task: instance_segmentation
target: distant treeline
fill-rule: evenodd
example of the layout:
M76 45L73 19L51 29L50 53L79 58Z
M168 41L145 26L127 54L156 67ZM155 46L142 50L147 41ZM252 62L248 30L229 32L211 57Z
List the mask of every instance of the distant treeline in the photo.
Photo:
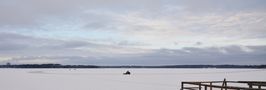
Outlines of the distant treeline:
M266 68L266 65L172 65L156 66L104 66L88 65L69 65L53 64L26 64L12 65L8 64L6 65L0 65L0 68Z
M100 67L107 68L266 68L266 65L166 65L162 66L102 66Z
M0 68L100 68L98 66L90 65L68 65L54 64L21 64L17 65L0 65Z

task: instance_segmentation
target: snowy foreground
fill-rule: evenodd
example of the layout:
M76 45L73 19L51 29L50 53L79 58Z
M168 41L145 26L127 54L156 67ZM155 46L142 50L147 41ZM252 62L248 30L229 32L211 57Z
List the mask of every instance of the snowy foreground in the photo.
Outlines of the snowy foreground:
M181 81L188 81L217 80L221 81L223 78L227 78L227 80L253 80L266 81L266 69L75 69L77 70L71 69L0 69L0 90L179 90L181 85L180 86ZM121 74L127 70L130 70L132 73L132 75L123 75Z

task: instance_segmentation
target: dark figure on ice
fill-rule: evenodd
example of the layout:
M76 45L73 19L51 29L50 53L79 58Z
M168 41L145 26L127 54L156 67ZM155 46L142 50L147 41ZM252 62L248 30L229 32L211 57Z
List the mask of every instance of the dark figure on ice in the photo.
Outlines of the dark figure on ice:
M132 74L128 71L127 70L124 74L123 72L123 75L128 75Z

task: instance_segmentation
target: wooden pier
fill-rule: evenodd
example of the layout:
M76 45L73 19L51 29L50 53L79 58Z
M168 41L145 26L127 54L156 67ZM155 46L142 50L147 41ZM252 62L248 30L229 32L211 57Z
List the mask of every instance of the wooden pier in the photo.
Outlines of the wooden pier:
M222 90L266 90L266 81L226 81L226 79L222 80L224 81L200 81L188 82L186 81L181 83L181 89L179 90L204 90L202 89L207 90L219 90L217 89ZM241 86L237 85L239 86L233 86L236 84L242 84ZM228 85L231 84L233 85Z

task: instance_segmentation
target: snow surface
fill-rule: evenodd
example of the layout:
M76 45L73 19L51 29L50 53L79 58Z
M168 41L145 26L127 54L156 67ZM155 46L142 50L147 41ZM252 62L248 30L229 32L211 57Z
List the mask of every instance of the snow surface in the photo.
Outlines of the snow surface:
M181 81L190 81L217 80L221 81L223 78L227 78L227 80L251 80L266 81L266 69L75 69L15 69L0 69L0 90L179 90L181 85ZM132 75L123 75L121 74L128 70L131 71Z

